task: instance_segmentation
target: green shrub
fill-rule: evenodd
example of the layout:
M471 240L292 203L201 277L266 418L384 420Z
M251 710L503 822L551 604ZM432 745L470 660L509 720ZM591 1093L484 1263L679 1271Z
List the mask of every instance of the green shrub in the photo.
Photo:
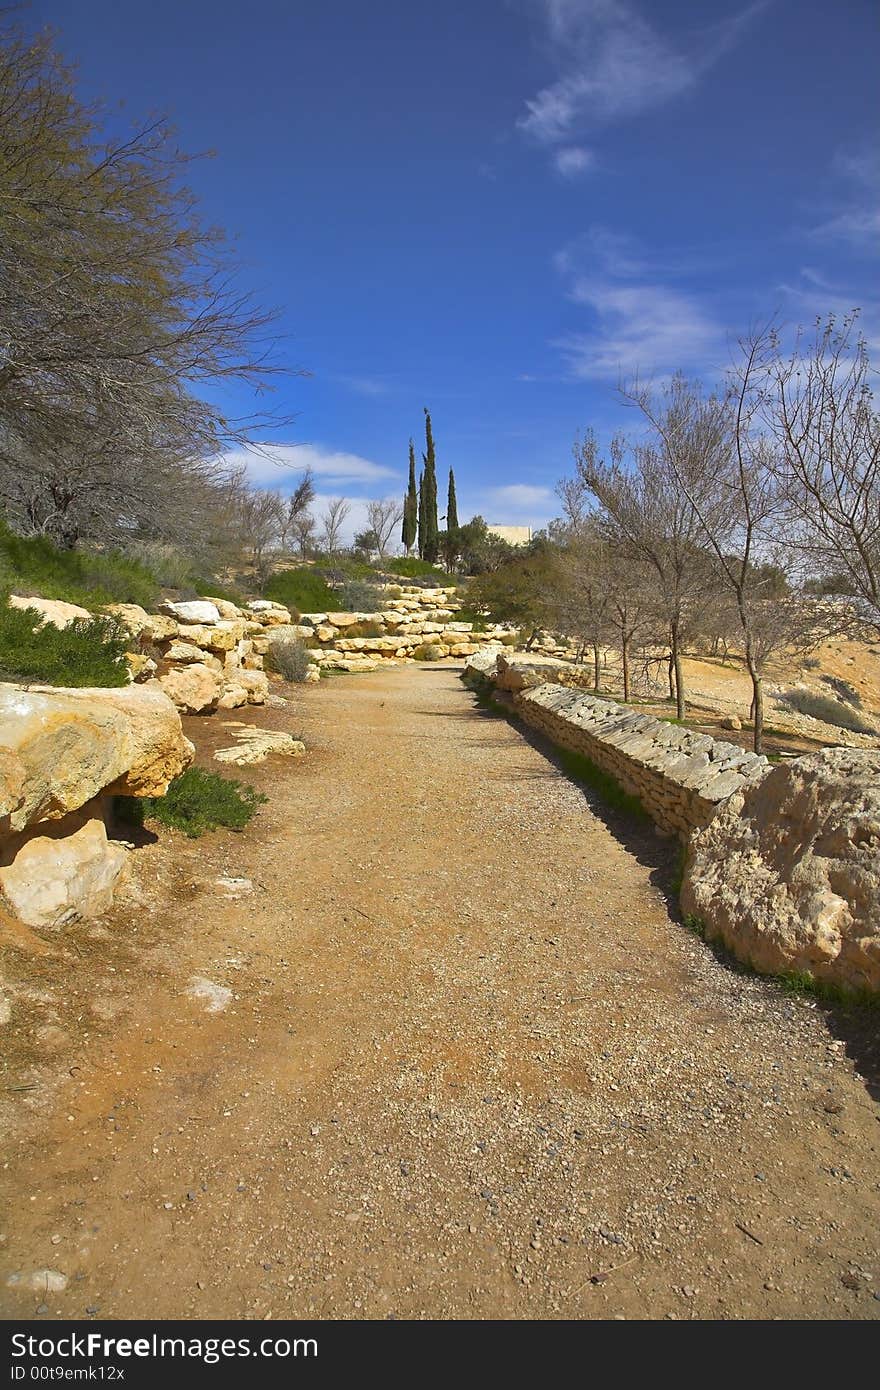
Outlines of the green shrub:
M124 655L130 640L126 631L118 622L106 616L77 620L61 630L48 622L40 628L41 615L34 610L3 607L0 611L0 679L65 687L119 687L127 685L129 680Z
M414 660L419 661L427 661L440 659L445 649L438 643L430 642L424 642L414 649L412 653Z
M196 838L208 831L221 827L240 831L250 822L258 806L266 802L268 798L247 784L192 766L172 782L165 797L143 798L117 797L115 803L117 818L130 825L142 825L149 818L167 827L182 830L189 838Z
M439 567L431 564L415 556L398 557L388 562L387 569L390 573L406 578L415 579L430 579L437 583L454 578Z
M96 608L111 602L130 602L149 608L158 597L159 583L149 568L136 558L114 551L100 551L88 549L61 550L45 537L20 537L0 521L0 588L76 603L89 608Z
M876 732L874 725L866 719L851 706L828 696L805 689L791 689L780 694L780 700L797 711L831 725L853 732L870 734Z
M478 609L470 608L465 606L455 611L455 621L468 622L472 623L472 630L477 633L483 632L487 631L489 625L485 613Z
M340 586L340 600L344 611L355 612L375 612L382 608L383 600L383 592L374 584L367 583L357 579L345 579Z
M290 682L300 683L304 682L311 664L308 654L308 648L304 639L296 635L286 635L270 641L266 657L266 665Z
M280 603L297 613L339 611L342 605L341 595L328 584L324 575L316 569L304 567L282 571L272 576L267 583L264 590L265 597Z

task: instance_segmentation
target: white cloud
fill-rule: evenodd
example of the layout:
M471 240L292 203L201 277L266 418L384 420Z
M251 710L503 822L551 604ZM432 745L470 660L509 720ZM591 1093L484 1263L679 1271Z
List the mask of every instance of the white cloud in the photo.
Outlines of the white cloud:
M365 376L342 374L335 378L355 393L370 398L380 397L388 394L391 388L388 383L381 379Z
M866 248L876 251L880 245L880 157L875 148L866 148L839 154L835 163L837 172L849 183L849 195L826 219L812 230L812 236L824 241L845 241L857 248Z
M226 454L226 461L233 466L244 464L252 485L279 488L283 491L293 487L302 473L309 467L317 478L338 487L342 491L351 486L361 488L365 485L377 485L384 491L389 490L389 480L401 478L398 470L351 453L332 450L315 444L268 446L259 451L236 450Z
M768 1L760 0L735 16L676 43L661 35L629 0L536 0L549 35L559 76L526 102L526 113L516 122L521 131L539 144L549 146L570 141L578 133L660 106L695 87L703 75L738 38L749 21Z
M525 484L511 484L490 490L489 495L496 505L505 509L520 512L539 509L552 503L554 495L552 489L544 486Z
M554 342L566 358L571 375L577 379L617 379L634 375L666 376L680 369L710 370L723 364L725 338L720 327L692 294L658 281L627 240L598 227L581 240L556 255L555 265L568 282L568 298L590 311L592 323L588 331L572 333Z
M563 177L574 179L592 170L596 163L595 157L589 149L577 146L562 148L555 153L554 160L556 169Z

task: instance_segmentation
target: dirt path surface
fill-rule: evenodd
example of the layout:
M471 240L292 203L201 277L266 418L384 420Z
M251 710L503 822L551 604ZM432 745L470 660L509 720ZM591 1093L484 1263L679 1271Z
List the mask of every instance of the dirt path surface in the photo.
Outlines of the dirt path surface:
M817 1006L722 965L670 915L668 846L652 832L613 823L519 731L480 710L451 670L408 669L323 682L253 720L304 735L310 753L299 763L276 758L246 773L272 800L245 835L218 832L195 843L175 834L139 848L127 896L107 921L69 928L41 955L24 939L3 953L11 1019L6 1025L0 1298L5 1316L314 1318L873 1317L880 1313L878 1114L863 1077L867 1059ZM204 765L229 734L220 717L196 725Z

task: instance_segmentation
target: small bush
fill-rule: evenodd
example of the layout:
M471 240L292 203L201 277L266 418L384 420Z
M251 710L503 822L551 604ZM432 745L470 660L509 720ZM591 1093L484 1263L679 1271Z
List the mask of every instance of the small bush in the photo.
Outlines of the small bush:
M430 642L426 642L421 644L413 650L412 655L416 661L429 661L436 660L441 658L445 649L439 644Z
M398 557L388 562L387 567L388 571L394 574L405 578L425 580L431 580L436 584L451 578L443 569L415 556Z
M290 682L300 683L304 682L311 663L308 654L308 648L304 639L296 635L288 635L270 641L266 661L270 668Z
M110 617L80 618L61 630L48 622L40 628L41 615L35 610L3 607L0 611L0 679L65 687L119 687L129 684L124 658L130 639L125 629Z
M383 592L374 584L367 583L357 579L347 579L342 582L339 592L343 610L353 612L373 612L381 609L383 601Z
M266 802L268 798L248 785L196 767L191 767L172 782L165 797L145 798L116 797L115 807L117 818L127 824L140 826L149 818L167 827L182 830L189 838L196 838L208 831L221 827L240 831L250 822L258 806Z
M279 572L270 578L264 589L265 596L290 608L293 613L337 611L342 607L341 595L328 584L324 575L319 570L303 567Z
M822 721L827 724L853 732L870 734L876 732L875 726L850 706L830 697L805 689L791 689L782 693L780 699L790 707L803 714Z
M344 629L344 637L351 638L378 637L384 635L385 631L383 625L374 620L370 620L362 622L354 623Z
M391 599L397 599L402 597L403 589L397 585L389 585L384 591L384 597Z

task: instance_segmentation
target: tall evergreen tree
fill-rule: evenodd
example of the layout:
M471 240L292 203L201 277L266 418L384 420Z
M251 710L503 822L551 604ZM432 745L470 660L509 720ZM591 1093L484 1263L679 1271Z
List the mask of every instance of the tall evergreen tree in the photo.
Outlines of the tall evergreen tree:
M408 556L417 538L418 524L418 498L416 482L416 471L414 445L411 438L409 444L409 476L408 487L405 499L401 538Z
M417 535L419 558L426 558L425 554L427 541L427 521L428 509L426 499L426 472L423 468L419 478L418 499Z
M424 475L425 486L424 495L425 513L425 536L423 558L433 564L437 560L439 549L439 530L437 504L437 490L435 450L430 412L424 407L426 430L426 451L424 455Z
M458 534L459 528L455 482L453 471L450 467L449 474L446 527L445 557L447 570L452 571L456 560L458 551Z

